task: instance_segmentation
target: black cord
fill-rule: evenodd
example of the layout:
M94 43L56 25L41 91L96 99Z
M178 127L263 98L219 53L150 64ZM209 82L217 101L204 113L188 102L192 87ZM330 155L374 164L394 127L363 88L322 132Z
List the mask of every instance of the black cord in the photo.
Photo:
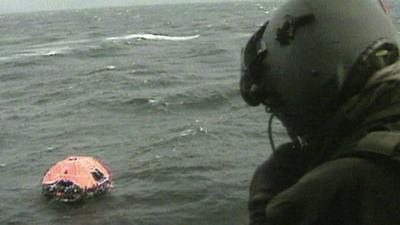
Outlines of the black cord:
M268 134L271 147L273 152L275 152L276 148L275 150L275 146L272 134L272 123L274 119L276 116L276 114L272 113L270 116L268 124Z

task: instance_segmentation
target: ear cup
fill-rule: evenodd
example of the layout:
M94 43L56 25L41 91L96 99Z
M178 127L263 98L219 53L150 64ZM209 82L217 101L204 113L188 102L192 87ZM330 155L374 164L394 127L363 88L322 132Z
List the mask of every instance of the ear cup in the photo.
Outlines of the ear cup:
M258 106L263 100L261 92L262 89L259 87L261 84L260 74L259 72L261 68L259 68L261 60L263 60L266 55L267 51L262 45L260 41L269 22L268 20L264 25L263 24L255 34L251 37L246 46L242 51L241 56L241 70L240 89L241 95L245 102L251 106Z

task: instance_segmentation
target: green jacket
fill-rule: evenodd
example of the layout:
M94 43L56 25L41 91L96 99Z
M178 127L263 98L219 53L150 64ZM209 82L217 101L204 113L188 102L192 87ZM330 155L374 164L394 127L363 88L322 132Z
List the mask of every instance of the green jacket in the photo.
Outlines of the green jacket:
M400 62L374 74L362 92L350 99L330 122L323 126L319 135L313 138L309 146L304 149L294 149L290 143L280 146L267 161L260 165L254 174L250 189L249 208L251 225L261 224L276 225L357 225L400 224L400 149L399 145L400 141Z

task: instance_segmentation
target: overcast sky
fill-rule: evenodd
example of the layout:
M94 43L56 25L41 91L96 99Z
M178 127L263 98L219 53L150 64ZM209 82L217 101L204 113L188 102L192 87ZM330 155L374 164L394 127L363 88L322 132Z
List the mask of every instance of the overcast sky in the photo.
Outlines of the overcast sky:
M228 1L236 1L234 0L0 0L0 13L21 12L33 11L46 10L71 9L82 8L88 8L108 6L119 6L139 4L149 4L172 3L178 3L205 2Z

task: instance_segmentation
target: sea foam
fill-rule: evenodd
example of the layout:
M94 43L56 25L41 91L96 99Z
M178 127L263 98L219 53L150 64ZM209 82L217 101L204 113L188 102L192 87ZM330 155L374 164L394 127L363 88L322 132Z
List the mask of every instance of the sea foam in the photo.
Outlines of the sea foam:
M128 40L132 39L143 40L158 40L177 41L182 41L195 39L200 37L200 35L186 36L171 36L152 34L130 34L132 35L128 35L116 37L110 37L105 39L108 41L113 41Z

